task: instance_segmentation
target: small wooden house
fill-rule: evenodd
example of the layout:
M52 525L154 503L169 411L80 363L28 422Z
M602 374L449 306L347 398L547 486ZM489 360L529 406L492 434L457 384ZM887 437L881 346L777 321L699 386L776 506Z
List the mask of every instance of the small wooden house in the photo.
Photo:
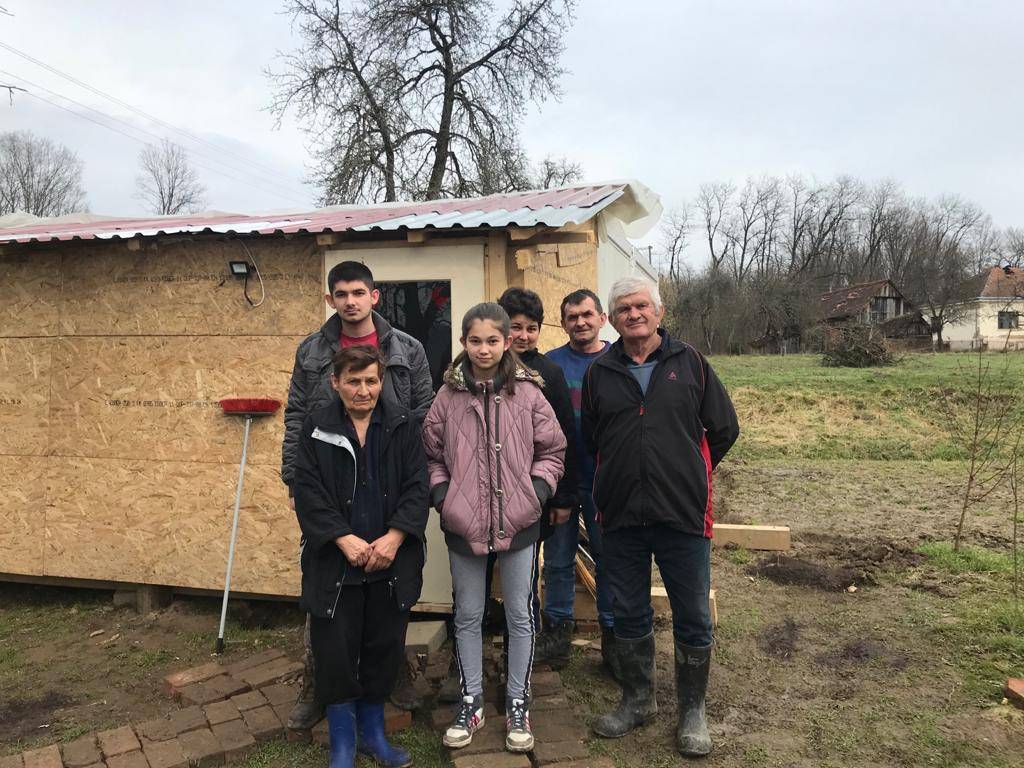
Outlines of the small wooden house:
M877 329L882 336L888 338L929 340L930 336L930 327L913 304L904 297L895 284L888 280L880 280L847 287L822 294L820 301L820 312L824 323L828 325L853 324Z
M465 310L515 284L538 291L548 308L541 345L562 344L557 311L563 295L584 286L604 296L615 278L637 272L655 274L625 237L644 234L661 214L657 197L639 183L626 182L427 203L339 207L308 212L255 216L217 214L149 219L43 220L0 230L0 578L62 578L88 583L128 582L212 591L222 587L242 437L241 421L221 414L219 399L238 396L286 397L297 344L330 314L324 303L326 273L338 261L354 259L369 265L382 291L381 313L422 340L436 369L442 369L458 346L458 325ZM298 594L298 528L279 475L283 421L281 415L253 425L233 584L240 594L291 596ZM423 601L450 603L446 551L434 522Z

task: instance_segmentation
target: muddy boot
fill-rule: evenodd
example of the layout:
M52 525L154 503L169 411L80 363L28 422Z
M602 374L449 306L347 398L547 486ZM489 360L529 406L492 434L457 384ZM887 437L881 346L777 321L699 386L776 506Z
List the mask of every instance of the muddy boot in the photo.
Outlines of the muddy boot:
M601 641L601 654L604 667L616 682L620 679L616 667L616 660L613 652L613 648L615 641L614 631L612 627L602 627L601 632L602 636Z
M700 648L685 646L676 640L675 647L675 662L678 711L679 718L676 734L677 748L682 755L690 757L705 756L711 752L712 744L705 716L705 696L709 677L711 646Z
M289 715L286 727L290 730L308 730L312 728L324 717L324 707L316 700L315 678L312 653L307 644L304 662L302 684L296 701Z
M594 733L606 738L620 738L657 715L657 706L655 692L655 642L653 631L646 636L638 639L627 639L616 637L612 645L613 667L618 670L618 680L621 690L621 701L615 710L596 719L593 725Z
M414 686L409 664L405 662L400 665L398 676L390 697L390 701L395 707L407 711L413 711L420 708L422 704L422 699Z
M447 675L443 682L438 695L438 701L442 703L455 703L463 700L461 678L456 658L453 653L450 662Z
M574 625L573 619L562 619L564 620L547 622L547 627L537 638L535 645L534 658L534 665L546 665L555 671L563 668L569 663Z

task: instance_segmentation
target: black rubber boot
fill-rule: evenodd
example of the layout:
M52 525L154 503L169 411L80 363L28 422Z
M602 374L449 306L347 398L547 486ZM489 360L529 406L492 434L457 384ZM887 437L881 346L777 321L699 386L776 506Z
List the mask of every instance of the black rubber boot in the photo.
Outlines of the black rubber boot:
M453 703L462 701L462 689L461 678L457 661L453 653L450 662L447 675L442 684L438 696L438 701L442 703Z
M682 756L695 757L708 755L712 749L712 742L708 729L705 713L705 698L709 676L711 647L698 648L686 646L676 640L675 653L676 685L679 717L676 735L677 747Z
M572 619L565 619L559 621L547 622L547 627L536 639L534 654L534 665L546 665L555 671L566 667L570 660L574 623Z
M313 653L309 645L309 626L307 622L306 627L306 652L302 659L304 666L302 670L302 685L299 689L299 695L295 700L295 704L288 716L288 729L294 731L307 731L324 718L324 706L316 701L316 678L313 668Z
M397 679L389 698L394 707L407 711L413 711L419 709L422 705L422 699L415 687L409 664L404 661L400 666Z
M612 627L602 627L601 632L602 636L601 641L601 653L603 665L615 681L618 682L619 676L616 666L616 660L613 652L613 648L615 641L614 631Z
M657 713L655 681L655 642L653 631L646 636L638 639L625 639L617 636L612 644L613 668L618 669L618 680L621 690L621 701L615 710L596 719L593 726L594 733L606 738L620 738L654 717Z

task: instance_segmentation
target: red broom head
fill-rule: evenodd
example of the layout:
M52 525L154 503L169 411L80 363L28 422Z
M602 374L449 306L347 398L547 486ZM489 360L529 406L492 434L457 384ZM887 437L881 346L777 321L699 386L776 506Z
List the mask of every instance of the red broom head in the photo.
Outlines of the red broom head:
M281 404L279 400L268 398L226 398L219 401L223 411L227 415L272 415L278 410Z

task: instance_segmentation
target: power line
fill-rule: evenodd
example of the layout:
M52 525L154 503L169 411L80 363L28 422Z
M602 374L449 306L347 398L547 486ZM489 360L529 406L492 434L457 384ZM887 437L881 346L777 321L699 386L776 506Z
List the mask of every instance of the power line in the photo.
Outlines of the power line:
M138 115L189 138L193 141L207 146L219 152L226 154L239 160L272 173L278 173L269 167L233 152L226 148L195 135L188 131L177 127L81 80L31 56L0 40L0 47L69 81L119 105Z
M146 129L133 125L125 120L108 114L19 76L0 68L0 73L20 81L96 114L104 118L121 124L133 130L161 141L165 138ZM208 160L226 166L233 171L247 174L264 183L262 187L265 191L269 191L288 197L295 201L296 190L290 190L283 187L274 179L270 179L247 170L234 167L216 157L211 158L204 154L196 153ZM228 174L217 169L211 169L192 160L195 164L213 171L215 173ZM242 179L236 179L244 183L252 184L253 182ZM186 149L176 142L171 141L173 145ZM266 183L273 185L273 189L267 188ZM129 137L138 140L134 135ZM79 114L73 111L72 114ZM98 122L97 124L106 125Z
M31 97L90 122L145 145L147 141L120 130L115 127L68 108L30 91L26 91L26 95ZM194 164L199 167L241 183L256 186L250 181L232 175L220 169L210 167L193 160ZM288 198L293 202L306 206L308 202L298 200L294 198ZM279 192L261 187L262 190L279 194Z

